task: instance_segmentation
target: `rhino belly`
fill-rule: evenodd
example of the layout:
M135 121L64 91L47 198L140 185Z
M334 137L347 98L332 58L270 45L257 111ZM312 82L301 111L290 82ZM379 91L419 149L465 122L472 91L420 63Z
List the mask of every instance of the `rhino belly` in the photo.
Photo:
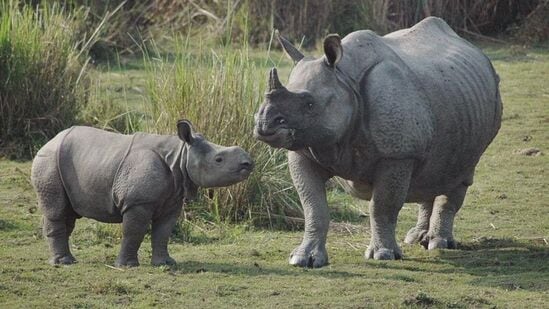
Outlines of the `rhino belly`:
M454 44L447 47L444 57L423 63L422 68L414 68L431 100L431 106L435 120L433 139L417 180L417 186L441 187L441 190L453 188L461 183L467 182L471 177L480 158L497 133L500 127L502 106L499 94L497 77L488 59L478 50L467 45Z
M113 200L112 189L115 175L131 144L131 137L90 128L80 127L75 127L65 138L58 151L58 166L65 190L74 210L81 216L109 223L117 223L122 222L122 216L119 209Z

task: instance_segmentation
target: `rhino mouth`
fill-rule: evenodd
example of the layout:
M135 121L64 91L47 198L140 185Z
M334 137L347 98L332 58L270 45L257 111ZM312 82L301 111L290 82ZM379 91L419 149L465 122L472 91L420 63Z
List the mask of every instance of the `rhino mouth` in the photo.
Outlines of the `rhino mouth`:
M254 130L254 134L257 139L261 141L266 143L272 147L279 148L287 148L291 146L293 142L293 135L294 130L288 128L282 127L284 128L279 128L267 134L259 131L257 128Z
M240 169L235 172L241 177L241 179L245 179L250 175L253 170L253 165L251 165L249 166L240 168Z

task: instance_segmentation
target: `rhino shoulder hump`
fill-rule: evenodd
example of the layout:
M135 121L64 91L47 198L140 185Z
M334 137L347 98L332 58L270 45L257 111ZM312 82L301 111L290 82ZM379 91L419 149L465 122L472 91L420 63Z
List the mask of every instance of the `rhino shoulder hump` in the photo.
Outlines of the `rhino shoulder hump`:
M428 98L422 93L422 89L414 83L414 75L404 64L391 61L384 61L375 66L366 79L367 104L369 131L376 148L383 157L402 159L403 158L414 158L423 159L433 138L434 119Z
M390 39L399 39L408 37L412 37L423 36L430 37L431 39L442 36L448 36L459 37L448 24L442 19L434 16L431 16L424 19L412 27L403 29L386 34L383 38Z
M124 200L124 204L137 204L155 202L161 203L166 197L170 195L170 191L173 186L173 176L169 167L164 161L161 156L151 150L144 149L136 151L131 151L125 159L120 168L115 178L113 186L113 195L118 203Z

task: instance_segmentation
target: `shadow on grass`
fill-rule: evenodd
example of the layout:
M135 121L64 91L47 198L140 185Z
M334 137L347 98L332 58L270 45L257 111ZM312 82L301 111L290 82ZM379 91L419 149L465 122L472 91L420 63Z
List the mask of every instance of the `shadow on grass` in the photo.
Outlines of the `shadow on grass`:
M549 289L549 247L544 243L532 241L519 241L512 239L503 239L486 238L473 242L459 244L457 250L441 250L433 252L435 259L417 258L405 259L421 265L416 266L405 263L368 263L370 267L397 269L420 272L426 271L444 273L464 273L476 277L471 281L472 285L486 286L508 290L522 290L543 291Z
M180 274L200 273L211 272L235 275L256 276L274 275L285 276L309 276L329 278L333 279L338 278L364 277L362 274L343 271L335 271L324 269L314 269L293 267L288 265L281 267L268 267L255 262L249 264L219 263L192 261L186 261L184 262L170 267L169 272L175 275Z
M1 219L0 220L0 231L9 231L13 230L22 229L21 225L20 225L17 223L12 221Z
M450 264L456 266L461 271L478 277L471 284L502 288L506 290L518 290L522 289L539 291L549 289L549 247L543 243L536 243L535 240L529 241L517 241L513 239L500 239L486 238L470 243L464 243L457 248L460 250L441 250L441 258Z

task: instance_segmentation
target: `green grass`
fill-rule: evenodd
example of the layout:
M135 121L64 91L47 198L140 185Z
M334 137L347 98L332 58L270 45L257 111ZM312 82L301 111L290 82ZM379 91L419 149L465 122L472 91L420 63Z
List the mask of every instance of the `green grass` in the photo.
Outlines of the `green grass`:
M171 255L180 263L174 268L155 268L148 266L151 250L147 238L140 251L142 267L122 270L111 268L119 248L119 227L83 219L78 221L72 241L72 249L79 263L69 267L52 267L47 264L47 246L39 231L40 214L29 181L30 162L0 161L0 307L10 308L25 307L141 307L160 306L175 307L330 308L339 307L362 308L396 307L475 308L546 308L549 301L549 187L548 174L549 160L549 91L547 87L549 72L549 53L545 50L521 50L487 47L501 78L501 90L504 103L504 119L500 132L481 160L472 186L456 221L455 235L459 243L459 249L428 252L417 246L402 245L405 258L400 261L367 261L362 258L369 239L368 214L365 202L355 200L335 190L329 193L333 219L327 245L331 264L323 269L299 269L287 265L288 254L301 240L302 232L261 229L246 224L232 225L201 220L182 222L170 244ZM417 207L406 204L400 214L396 237L401 241L407 230L414 225ZM529 147L540 148L544 156L522 156L515 151ZM114 80L113 75L106 75L105 80ZM191 209L199 212L195 204Z

